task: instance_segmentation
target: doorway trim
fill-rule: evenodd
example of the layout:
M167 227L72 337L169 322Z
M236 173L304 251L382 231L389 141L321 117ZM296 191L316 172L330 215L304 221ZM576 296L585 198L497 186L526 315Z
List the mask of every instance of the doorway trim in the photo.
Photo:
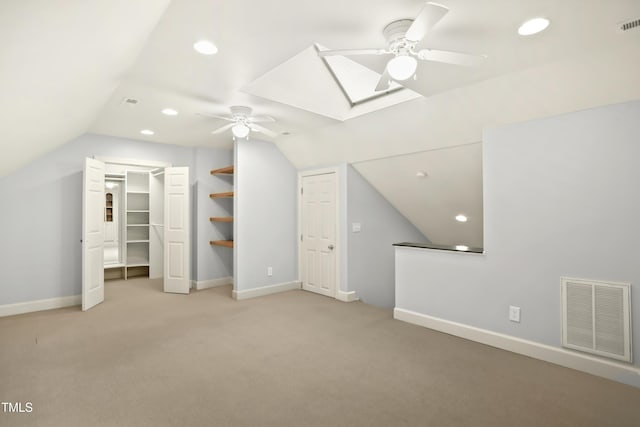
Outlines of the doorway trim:
M123 165L143 167L154 168L163 168L172 167L172 163L168 162L160 161L156 161L136 159L126 158L122 158L103 156L94 156L95 159L103 162L104 163Z
M297 224L298 222L297 233L298 280L302 289L303 285L302 268L303 261L302 256L302 187L303 177L330 174L335 174L335 232L336 248L334 252L336 257L335 264L335 284L333 298L338 299L341 294L341 280L342 254L346 247L342 248L340 213L342 208L341 203L342 194L341 189L341 185L342 175L340 167L328 167L316 169L299 171L298 176L297 201Z

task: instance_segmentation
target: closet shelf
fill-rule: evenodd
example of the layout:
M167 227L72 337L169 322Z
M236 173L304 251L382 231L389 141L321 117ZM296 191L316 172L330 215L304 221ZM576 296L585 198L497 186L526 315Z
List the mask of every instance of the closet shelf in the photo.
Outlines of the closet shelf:
M150 192L148 191L127 191L127 194L150 194Z
M150 241L148 240L128 240L127 243L147 243Z
M128 213L133 212L144 213L148 213L151 211L147 210L127 210Z
M127 265L123 263L105 263L104 265L104 269L119 268L125 267Z
M150 225L148 224L127 224L128 227L147 227Z
M210 197L213 198L229 198L234 197L234 192L232 191L230 192L214 193L210 194Z
M210 241L210 243L211 245L227 247L232 248L234 247L234 241L232 240L217 240L215 241Z
M127 266L125 267L149 267L149 262L143 262L139 263L127 263Z
M210 217L210 221L215 222L233 222L233 217Z
M214 175L219 174L230 175L234 174L234 167L232 164L231 166L223 167L224 168L215 169L210 171L210 174Z

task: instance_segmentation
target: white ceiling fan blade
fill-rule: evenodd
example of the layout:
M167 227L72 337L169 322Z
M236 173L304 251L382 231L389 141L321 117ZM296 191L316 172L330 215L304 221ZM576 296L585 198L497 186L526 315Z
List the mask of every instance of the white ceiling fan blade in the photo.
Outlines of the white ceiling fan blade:
M473 67L474 66L479 66L486 59L486 55L475 55L463 53L448 51L429 49L422 49L417 54L418 58L424 60L439 62L450 64Z
M230 123L226 125L211 132L213 134L219 134L224 132L232 128L235 124L235 121L234 123Z
M234 121L234 119L230 117L224 116L220 116L208 113L203 113L201 112L196 114L206 117L219 119L229 121Z
M248 121L252 123L261 123L274 122L276 121L273 117L265 115L261 115L257 116L253 116L248 118Z
M251 123L249 126L251 130L265 134L273 138L277 136L277 133L257 124Z
M389 74L386 67L385 66L385 70L382 75L375 89L376 92L384 91L389 89L390 87L391 81L392 79Z
M428 2L420 13L415 19L413 23L406 32L405 37L408 41L418 42L423 39L426 34L444 17L449 10L447 7L434 3Z
M319 50L317 54L321 57L328 56L334 56L338 55L342 56L363 55L381 55L391 53L384 49L342 49L338 50Z

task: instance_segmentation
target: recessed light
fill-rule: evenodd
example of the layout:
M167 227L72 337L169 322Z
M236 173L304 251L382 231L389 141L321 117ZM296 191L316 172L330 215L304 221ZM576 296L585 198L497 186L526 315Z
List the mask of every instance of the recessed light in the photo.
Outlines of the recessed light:
M162 113L169 116L174 116L178 115L178 111L175 110L170 108L166 108L162 110Z
M469 247L465 245L456 245L455 248L456 250L461 251L468 251L469 249Z
M211 42L207 40L201 40L194 43L193 48L198 52L205 55L212 55L217 53L218 52L218 48Z
M456 216L455 219L460 222L467 222L468 219L467 216L463 215L464 214L460 214Z
M154 135L154 131L153 131L149 129L143 129L145 130L141 130L140 133L144 135Z
M527 21L522 24L518 29L518 34L525 36L532 35L540 32L544 30L549 26L550 22L548 19L539 17L538 18L534 18Z
M427 173L423 171L417 171L416 173L416 177L421 178L423 178L427 176Z

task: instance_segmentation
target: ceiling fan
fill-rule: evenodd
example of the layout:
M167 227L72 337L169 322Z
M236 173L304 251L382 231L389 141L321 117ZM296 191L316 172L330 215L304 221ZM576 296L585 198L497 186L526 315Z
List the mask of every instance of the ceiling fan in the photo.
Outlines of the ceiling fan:
M428 49L415 50L417 46L427 34L449 11L447 7L428 1L420 13L415 19L403 19L392 22L384 28L383 34L387 42L386 48L369 49L318 50L320 57L338 55L344 56L361 55L395 55L388 62L375 90L380 91L389 89L392 80L403 81L415 76L418 60L425 60L465 66L476 66L481 64L486 57L485 55L476 55L442 50Z
M270 130L256 123L275 122L275 119L266 115L251 115L252 111L251 107L241 106L230 106L231 116L222 116L205 113L199 113L204 116L232 122L213 131L212 134L219 134L231 129L234 139L239 138L248 138L250 131L259 132L271 137L277 136L277 133Z

